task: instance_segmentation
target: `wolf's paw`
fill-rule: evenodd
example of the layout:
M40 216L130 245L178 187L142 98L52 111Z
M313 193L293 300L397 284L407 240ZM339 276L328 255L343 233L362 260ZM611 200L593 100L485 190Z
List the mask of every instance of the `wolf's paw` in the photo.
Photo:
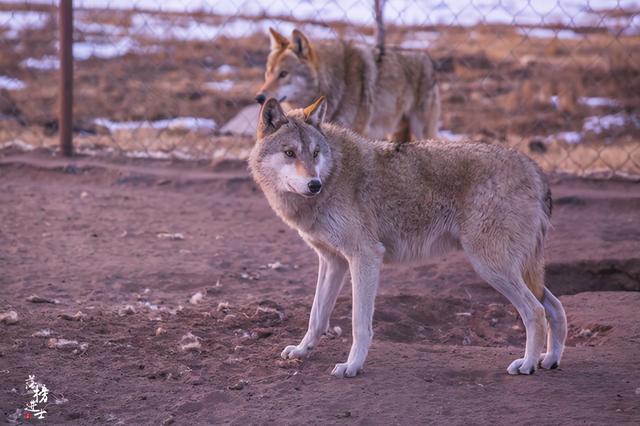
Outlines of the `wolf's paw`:
M535 371L535 365L527 365L525 362L525 358L520 358L515 360L508 366L507 370L508 374L513 375L523 374L524 375L532 375Z
M281 353L281 357L284 359L302 358L306 356L309 351L306 345L301 347L294 345L288 345Z
M354 363L345 362L347 363L338 363L334 368L331 374L336 377L342 378L345 377L352 377L356 376L361 369L361 366L357 365Z
M547 353L542 355L540 359L539 366L544 369L555 369L559 367L559 361L557 356L551 353Z

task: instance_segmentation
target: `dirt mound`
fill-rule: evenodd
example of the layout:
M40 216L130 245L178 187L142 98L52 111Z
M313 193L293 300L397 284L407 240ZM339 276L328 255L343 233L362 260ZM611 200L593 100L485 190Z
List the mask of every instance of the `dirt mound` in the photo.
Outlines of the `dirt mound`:
M331 323L342 330L325 336L306 361L284 361L278 356L286 345L298 343L306 330L318 264L311 250L273 214L241 165L232 162L214 167L196 162L81 158L70 163L40 151L28 154L0 152L0 264L4 273L0 275L0 313L16 312L0 325L0 417L13 422L29 400L23 382L32 374L50 389L47 420L56 424L119 423L136 424L297 423L423 423L426 417L435 423L513 423L555 424L560 416L566 423L637 424L640 381L637 365L640 292L603 290L637 290L639 242L631 236L637 227L637 209L631 208L640 196L637 184L619 182L562 181L551 184L555 197L574 197L586 202L557 202L547 246L548 286L561 297L569 317L569 344L560 370L538 372L532 377L509 377L504 368L523 352L524 332L513 307L477 277L460 252L418 264L385 267L374 320L374 340L364 374L353 380L334 380L328 376L335 363L347 359L351 337L351 302L347 288L337 304ZM555 415L547 419L531 408L533 401Z

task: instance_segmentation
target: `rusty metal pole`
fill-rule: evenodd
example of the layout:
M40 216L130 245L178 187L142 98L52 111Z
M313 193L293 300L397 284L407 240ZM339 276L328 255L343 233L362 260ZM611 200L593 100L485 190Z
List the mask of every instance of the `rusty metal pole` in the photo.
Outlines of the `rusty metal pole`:
M59 125L60 147L63 155L69 157L73 155L72 127L73 125L73 5L72 0L60 0L59 5L59 38L60 46L59 59L60 63L59 86Z
M374 15L376 23L376 40L377 56L377 60L380 61L385 52L385 31L383 15L386 0L374 0Z

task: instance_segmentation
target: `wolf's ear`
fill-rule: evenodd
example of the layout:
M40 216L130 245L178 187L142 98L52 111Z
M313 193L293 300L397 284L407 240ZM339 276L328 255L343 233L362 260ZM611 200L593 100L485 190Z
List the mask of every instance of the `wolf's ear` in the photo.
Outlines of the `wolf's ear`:
M288 120L278 101L273 98L269 98L263 105L260 111L257 129L257 139L259 140L276 131L284 124L288 123Z
M311 58L311 46L309 41L305 35L297 29L293 29L291 38L293 43L291 47L296 54L301 57L306 58Z
M271 44L271 50L281 50L286 48L291 42L284 36L275 30L274 28L270 27L269 29Z
M322 96L312 104L303 109L305 119L305 123L306 122L316 127L320 127L324 120L326 114L327 106L326 97Z

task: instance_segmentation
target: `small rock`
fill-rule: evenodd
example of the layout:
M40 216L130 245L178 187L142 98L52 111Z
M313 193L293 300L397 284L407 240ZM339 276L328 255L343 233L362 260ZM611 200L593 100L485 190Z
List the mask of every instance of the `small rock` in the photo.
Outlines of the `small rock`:
M35 295L30 295L26 300L32 303L42 303L59 304L59 301L56 299L52 299L39 296Z
M172 233L162 232L157 234L157 238L161 239L176 240L184 240L185 238L183 234L181 233Z
M189 303L195 305L199 304L203 299L205 295L203 291L198 291L198 292L191 296L190 300L189 298Z
M190 332L189 332L183 336L180 341L180 345L179 346L182 351L198 351L201 349L200 338L194 335Z
M118 310L118 315L121 316L132 315L136 313L135 307L134 306L129 304L130 305L126 305Z
M81 191L80 197L83 198L87 198L89 195L89 193L85 191L83 191L82 193Z
M167 333L167 330L164 328L160 326L155 330L155 336L159 336Z
M341 327L337 326L333 326L335 327L329 329L326 334L331 338L337 338L341 336L342 335L342 331Z
M595 334L589 329L581 329L579 333L578 332L578 337L585 338L589 338L593 336Z
M152 303L148 301L143 301L145 302L138 302L138 305L145 308L149 309L151 311L155 311L159 310L159 306L156 304Z
M286 368L284 369L291 368L295 368L301 365L302 364L302 360L297 358L293 358L295 359L279 360L276 361L276 365L280 368Z
M229 390L241 390L250 383L249 382L248 380L241 379L243 380L241 380L234 384L229 386L228 387Z
M229 302L220 302L217 307L217 311L220 312L226 312L229 310L230 306Z
M75 340L69 340L61 338L50 338L47 342L47 347L52 349L71 350L75 353L80 353L86 351L88 347L88 343L80 343Z
M278 261L277 261L273 263L269 263L267 266L271 269L280 271L285 269L285 265Z
M72 321L82 321L87 315L80 311L79 310L76 314L72 315L65 313L58 315L58 318L65 320Z
M351 417L351 412L349 411L344 411L344 412L336 414L336 417L339 418L347 418Z
M267 338L273 335L273 330L264 328L259 328L252 331L250 337L255 340Z
M13 325L17 323L18 321L18 317L17 312L12 310L7 312L3 313L0 314L0 323L3 323L9 325Z
M259 315L262 313L272 314L276 314L281 322L283 319L284 321L285 317L284 313L274 308L266 306L258 306L254 315L255 316Z
M172 416L169 417L162 421L162 425L164 426L167 426L175 423L175 418Z
M236 320L236 315L232 314L227 314L223 319L223 323L227 324L232 323Z
M34 337L44 338L49 337L53 334L51 330L47 329L43 329L33 333L31 336Z

